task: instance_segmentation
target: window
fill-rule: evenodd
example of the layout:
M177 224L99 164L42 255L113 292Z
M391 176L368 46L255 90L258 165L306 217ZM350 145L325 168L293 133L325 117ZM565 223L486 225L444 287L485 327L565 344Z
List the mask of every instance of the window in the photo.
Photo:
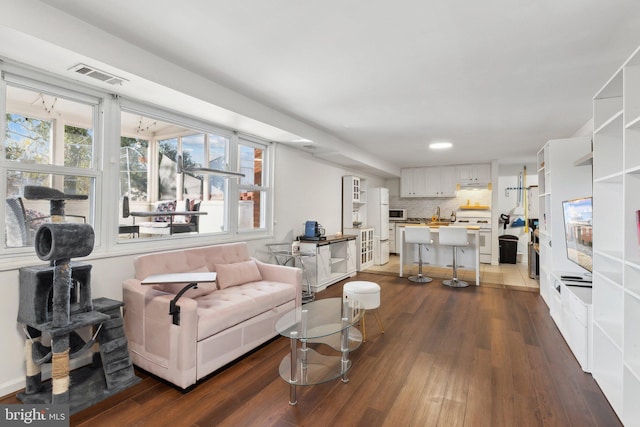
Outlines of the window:
M239 138L236 134L215 128L208 124L194 121L162 111L126 103L121 110L121 148L120 179L121 197L128 196L132 218L125 218L123 211L119 223L123 225L140 225L140 233L135 238L153 238L181 235L219 234L227 236L231 233L266 230L266 202L267 198L266 175L263 161L267 152L267 145L257 139ZM184 233L171 222L182 221L184 216L159 214L153 217L150 212L177 211L199 212L196 217L187 215L186 221L193 223ZM244 178L221 174L216 171L240 171L245 174ZM228 193L238 194L239 204L230 207ZM232 208L238 222L232 224L229 220ZM119 235L120 240L131 239L131 235ZM230 166L232 161L239 165L235 168Z
M50 200L35 198L25 189L29 186L38 186L60 191L66 195L83 196L81 199L65 201L65 211L68 221L80 220L92 224L94 208L96 180L99 175L94 166L95 141L94 130L97 114L98 99L80 95L43 84L20 79L16 82L8 75L6 90L6 100L3 167L6 183L5 206L5 248L33 246L33 238L38 225L44 221L50 221Z
M266 198L267 187L264 173L265 147L245 139L241 139L238 146L240 171L246 175L240 179L238 206L238 227L240 231L244 231L260 229L264 229L266 222L265 207L263 202Z
M66 82L58 81L53 76L22 70L19 66L3 63L0 84L0 124L4 129L0 143L5 152L0 157L0 179L5 188L5 229L0 236L0 255L33 252L33 237L41 221L51 221L49 199L36 199L30 186L44 187L78 197L65 201L66 221L81 221L94 225L97 246L106 243L105 250L110 250L113 241L151 246L148 240L207 235L207 241L232 240L241 234L243 240L248 232L260 235L270 231L268 216L271 209L272 190L269 186L269 144L257 138L239 134L199 119L184 116L159 106L144 104ZM107 232L112 236L134 224L140 228L140 232L102 240L101 233ZM119 133L119 145L103 144L102 134L110 138ZM226 172L242 172L246 176L242 177ZM118 198L119 204L107 197Z

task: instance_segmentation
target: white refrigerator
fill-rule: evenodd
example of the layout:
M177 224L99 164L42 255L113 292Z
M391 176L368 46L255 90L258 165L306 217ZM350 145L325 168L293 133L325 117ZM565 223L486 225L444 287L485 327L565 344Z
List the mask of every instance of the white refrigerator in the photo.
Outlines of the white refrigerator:
M374 228L374 264L379 265L385 265L389 260L389 192L387 188L381 187L370 189L367 200L367 225Z

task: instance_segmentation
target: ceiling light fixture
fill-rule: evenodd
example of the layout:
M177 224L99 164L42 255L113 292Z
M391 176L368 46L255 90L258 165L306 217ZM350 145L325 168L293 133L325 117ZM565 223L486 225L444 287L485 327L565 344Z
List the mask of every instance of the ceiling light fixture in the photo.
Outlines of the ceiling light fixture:
M450 142L435 142L430 144L429 143L429 148L433 150L440 150L447 149L451 148L453 144Z

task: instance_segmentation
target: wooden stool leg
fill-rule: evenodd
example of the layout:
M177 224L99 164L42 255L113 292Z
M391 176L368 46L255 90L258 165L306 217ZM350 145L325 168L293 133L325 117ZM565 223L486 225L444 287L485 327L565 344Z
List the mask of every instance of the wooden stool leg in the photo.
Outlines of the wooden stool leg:
M363 341L364 342L366 342L366 327L365 323L366 309L365 312L362 317L361 321L362 325Z
M381 317L379 313L379 309L376 309L375 312L376 319L380 328L382 334L383 333L384 335L384 328Z

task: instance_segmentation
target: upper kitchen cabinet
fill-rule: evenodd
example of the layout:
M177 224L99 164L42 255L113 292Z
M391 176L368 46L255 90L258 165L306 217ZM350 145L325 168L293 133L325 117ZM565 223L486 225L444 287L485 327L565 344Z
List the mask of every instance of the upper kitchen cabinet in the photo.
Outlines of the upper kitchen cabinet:
M463 185L485 185L491 182L491 169L490 164L472 164L470 165L460 165L456 167L457 183Z
M425 172L426 168L408 168L401 170L401 197L427 197L426 192L426 174Z
M344 176L343 179L345 196L345 200L349 203L366 203L366 180L362 178L354 176Z
M455 167L451 166L446 166L444 167L432 167L426 168L426 197L456 197L456 182Z
M355 176L343 176L343 228L350 228L367 222L366 214L367 190L367 183L366 179Z
M401 174L401 197L455 197L456 191L456 180L455 167L450 166L444 167L434 167L412 168L402 169Z

